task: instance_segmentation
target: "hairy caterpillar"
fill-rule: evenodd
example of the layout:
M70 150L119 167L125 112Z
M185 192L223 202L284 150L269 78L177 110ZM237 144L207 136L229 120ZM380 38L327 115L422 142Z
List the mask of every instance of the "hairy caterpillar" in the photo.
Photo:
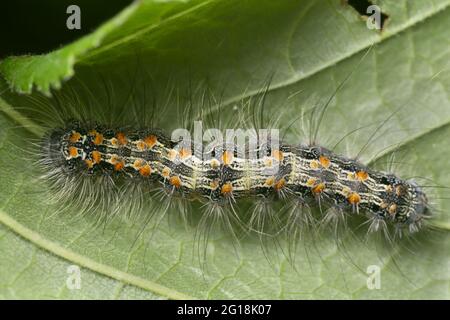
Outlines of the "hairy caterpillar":
M254 152L260 156L256 158L239 157L237 147L231 148L223 147L223 152L211 151L212 155L211 159L205 160L195 155L193 146L177 148L178 142L153 129L146 129L138 131L112 128L90 127L75 125L50 132L43 144L44 149L42 163L46 168L48 173L47 178L58 186L73 185L73 192L77 192L82 187L75 182L79 175L106 175L115 181L122 179L143 180L149 184L160 184L170 193L177 193L181 196L193 199L197 198L204 203L210 201L217 203L234 203L237 199L245 197L274 197L281 198L292 197L300 200L314 199L333 205L339 210L347 210L357 213L364 211L372 222L369 229L378 230L380 224L393 224L399 232L405 226L411 231L418 231L424 218L429 216L426 195L414 182L403 180L395 176L372 170L354 160L340 156L320 146L300 146L280 145L278 149L260 148Z

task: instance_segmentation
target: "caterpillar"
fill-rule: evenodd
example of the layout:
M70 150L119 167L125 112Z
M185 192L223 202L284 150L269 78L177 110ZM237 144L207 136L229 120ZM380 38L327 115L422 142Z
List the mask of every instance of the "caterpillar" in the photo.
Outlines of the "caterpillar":
M394 175L373 170L352 159L338 155L318 145L303 145L295 146L284 144L275 149L270 147L270 143L253 150L246 150L245 154L255 153L257 157L239 157L238 147L221 146L209 152L208 157L197 156L194 147L179 146L181 142L172 140L160 131L153 129L134 130L117 128L85 127L79 124L56 129L47 135L42 145L44 149L42 163L48 173L46 177L58 187L73 184L79 176L107 176L114 181L126 179L143 181L149 185L160 185L170 193L175 193L185 198L196 199L204 203L211 201L220 204L232 203L241 198L262 198L275 197L279 199L290 197L303 201L317 200L337 209L358 213L362 210L371 221L370 230L378 230L381 224L392 224L398 233L405 228L412 232L419 230L424 219L430 217L425 192L413 181L404 180ZM75 185L72 192L79 192L81 185Z

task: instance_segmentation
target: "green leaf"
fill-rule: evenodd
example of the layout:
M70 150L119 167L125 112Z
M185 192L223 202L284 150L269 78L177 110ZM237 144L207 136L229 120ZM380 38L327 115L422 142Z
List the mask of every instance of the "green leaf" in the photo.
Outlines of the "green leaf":
M200 1L187 1L179 0L163 2L163 1L136 1L113 18L102 25L94 32L60 49L45 55L9 57L0 63L0 71L8 81L11 87L19 92L30 93L34 85L41 91L49 95L51 87L59 88L63 79L68 79L74 75L74 65L79 61L85 60L90 52L102 51L108 48L120 46L132 42L135 38L147 33L153 29L157 28L167 20L173 19L179 15L183 15L190 10L195 9L195 5Z
M74 265L71 261L61 258L42 249L34 243L25 240L9 229L0 224L0 246L2 254L2 263L0 267L2 275L0 282L0 299L34 299L38 298L47 299L158 299L162 298L151 292L115 279L93 272L88 269L81 268L79 288L75 287L76 282L71 282L70 275L74 275L73 269Z
M267 114L282 114L281 122L288 131L288 139L295 144L298 125L289 127L290 122L313 104L325 101L353 69L353 75L332 101L320 127L319 142L330 147L351 130L363 127L339 145L337 151L356 156L363 147L361 158L364 162L381 166L395 155L396 171L401 177L424 176L443 186L450 186L448 137L450 133L449 72L448 29L450 25L450 1L377 1L389 18L382 33L368 29L365 22L354 9L340 1L272 1L251 0L246 1L148 1L136 2L88 36L47 55L9 58L0 63L0 71L9 87L17 91L29 92L33 85L46 94L51 86L58 88L62 78L77 77L61 85L60 92L79 89L81 83L97 93L98 85L92 73L104 75L114 88L127 87L146 80L145 73L150 75L156 92L163 92L168 83L183 87L207 81L209 87L223 95L225 117L244 96L252 96L261 91L268 78L273 75L267 99ZM296 255L295 270L282 255L268 263L257 239L245 238L236 253L231 241L219 234L214 236L208 249L206 270L200 267L194 255L194 229L163 221L149 240L152 230L148 230L135 242L140 226L125 220L113 220L105 229L92 227L93 217L77 219L72 216L55 214L57 206L48 204L41 196L47 185L35 181L37 174L22 146L42 133L39 118L27 119L27 109L36 107L28 100L5 91L0 103L0 179L0 220L8 229L3 227L0 246L7 257L0 273L0 297L121 298L146 298L165 297L283 299L310 298L392 298L403 299L428 298L449 299L449 227L448 200L440 200L433 222L442 231L432 235L421 235L412 255L399 248L399 256L382 255L372 243L366 245L354 239L347 242L345 248L337 248L332 236L325 235L313 244L305 243ZM67 266L73 264L81 266L82 286L80 290L68 290L64 287ZM381 290L368 290L366 269L370 264L381 267ZM171 123L178 113L175 105L167 104L162 116L162 123ZM384 120L388 120L371 140L375 127ZM445 189L437 189L437 197L445 197ZM368 47L378 42L362 61ZM181 105L186 104L187 98L180 95ZM126 89L115 94L126 97ZM101 111L109 112L105 103Z

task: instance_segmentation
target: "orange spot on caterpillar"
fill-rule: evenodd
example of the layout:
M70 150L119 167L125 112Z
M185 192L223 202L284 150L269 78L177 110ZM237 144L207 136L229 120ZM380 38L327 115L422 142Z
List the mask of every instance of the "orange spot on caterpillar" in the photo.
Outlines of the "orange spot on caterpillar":
M313 169L315 169L319 168L319 164L316 160L312 160L310 163L310 167Z
M322 166L322 167L327 168L329 167L331 162L329 158L321 155L319 158L319 161Z
M267 186L273 186L275 182L275 178L274 177L270 177L266 179L265 184Z
M157 137L153 135L150 135L144 138L144 142L147 146L148 148L152 148L157 142Z
M231 184L232 183L226 183L222 186L221 191L221 193L224 195L228 195L232 193L233 188Z
M357 204L359 203L361 199L359 194L357 193L352 193L347 197L349 198L347 198L350 204Z
M128 141L128 140L125 135L124 133L120 132L119 131L116 135L117 140L120 145L126 145Z
M118 140L115 138L111 138L111 140L110 141L113 146L117 146L118 144Z
M68 150L69 156L73 158L77 157L78 155L78 149L75 147L69 147Z
M92 140L95 145L99 145L102 144L104 139L102 134L98 133L96 130L92 130L87 133L93 137L93 140Z
M224 165L230 165L232 162L234 157L232 152L228 151L225 151L222 156L222 161Z
M314 194L319 194L324 191L325 187L325 183L321 183L317 184L314 188L313 186L312 191Z
M173 186L177 188L180 188L181 186L181 179L177 176L173 176L169 179L169 183Z
M279 191L280 190L285 186L286 182L284 178L282 178L276 182L274 186L275 190Z
M73 131L72 132L69 138L69 142L73 143L77 142L81 138L81 134L79 132Z
M94 164L97 164L101 162L101 153L98 151L92 151L92 157Z
M192 154L190 149L184 148L182 148L179 152L180 157L181 159L185 159L188 158Z
M93 161L88 159L85 159L85 162L87 166L89 169L93 168Z
M167 167L164 167L162 171L162 175L163 177L168 178L171 172L171 169Z
M368 179L369 177L368 173L364 171L358 171L356 174L357 179L361 181L364 181Z
M114 154L114 155L111 156L110 163L113 164L114 168L115 171L119 171L123 169L125 166L125 162L118 157L118 156Z
M284 157L283 151L282 153L280 150L273 150L272 153L272 157L273 157L278 161L280 162L283 161Z
M147 164L143 166L139 169L139 174L140 172L141 176L145 176L144 177L150 176L151 172L151 167Z
M102 134L101 134L97 132L96 131L94 137L93 142L95 145L99 145L102 144L104 139Z
M385 187L386 191L390 193L391 191L392 193L393 189L391 185L385 185Z
M123 161L119 161L115 163L114 166L114 170L116 171L120 171L124 168L125 164Z

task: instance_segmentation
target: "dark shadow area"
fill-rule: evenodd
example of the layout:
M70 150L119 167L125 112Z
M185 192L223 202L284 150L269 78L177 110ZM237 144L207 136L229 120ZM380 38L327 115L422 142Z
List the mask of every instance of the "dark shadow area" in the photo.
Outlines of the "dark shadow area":
M35 54L47 53L73 41L89 33L101 24L119 12L133 1L129 0L117 0L113 1L101 0L42 0L38 1L32 0L16 0L14 1L3 1L0 5L0 37L1 41L0 50L0 59L4 58L10 55ZM81 14L81 29L67 29L66 22L70 15L66 12L69 5L75 5L79 6Z

